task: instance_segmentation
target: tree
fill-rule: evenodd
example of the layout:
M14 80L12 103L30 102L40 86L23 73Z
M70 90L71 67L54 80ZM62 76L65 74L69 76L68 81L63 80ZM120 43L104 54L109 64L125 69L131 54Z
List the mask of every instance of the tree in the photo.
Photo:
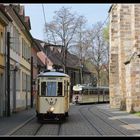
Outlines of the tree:
M83 73L83 69L85 65L87 58L88 54L87 56L87 52L89 45L88 45L89 43L87 35L87 29L85 28L86 24L86 18L84 16L80 16L79 19L79 26L77 27L77 31L75 35L74 45L73 46L71 50L71 52L75 54L80 59L80 63L79 67L80 67L81 84L85 83L84 82Z
M108 81L109 81L109 24L107 24L107 25L103 30L103 38L105 42L105 46L106 54L105 52L106 58L106 65L104 65L104 68L107 73L106 72Z
M88 51L88 54L95 68L95 70L97 74L97 85L100 86L101 84L101 73L103 69L103 65L104 67L107 63L108 62L106 52L107 54L106 48L105 41L103 37L102 30L101 31L102 23L100 22L98 22L89 33L90 43L91 43L90 48Z
M81 17L77 16L77 14L71 12L69 8L62 7L60 10L56 11L55 12L55 16L53 17L53 21L50 22L45 25L45 32L47 36L47 41L50 43L59 45L63 46L61 48L62 51L61 52L62 55L61 59L64 70L65 73L66 62L67 56L67 52L70 48L73 41L73 39L75 35L81 19Z

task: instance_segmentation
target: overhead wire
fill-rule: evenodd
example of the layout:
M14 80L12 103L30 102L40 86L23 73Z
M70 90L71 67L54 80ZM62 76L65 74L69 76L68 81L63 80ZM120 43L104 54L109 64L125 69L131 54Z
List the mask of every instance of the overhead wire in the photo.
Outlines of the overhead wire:
M93 38L93 39L99 34L102 29L104 25L107 21L109 17L109 14L107 17L103 22L99 28L99 30L97 30Z
M93 36L93 40L99 33L102 29L104 25L107 21L109 17L109 13L107 17L105 20L104 20L99 29L98 31L97 29L97 33L96 31L94 38ZM117 4L112 4L111 7L113 11L117 6Z
M46 17L44 7L43 3L42 5L42 9L44 18L45 26L46 29L47 22L46 21ZM49 44L49 41L48 42Z
M45 14L44 5L42 3L42 7L44 19L45 24L46 26L46 18Z

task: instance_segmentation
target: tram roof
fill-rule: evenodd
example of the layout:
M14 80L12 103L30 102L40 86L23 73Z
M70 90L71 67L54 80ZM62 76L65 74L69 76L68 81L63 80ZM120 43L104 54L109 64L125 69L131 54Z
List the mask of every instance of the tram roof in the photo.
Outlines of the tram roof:
M109 87L102 86L98 86L98 87L91 86L84 84L82 85L78 84L74 86L73 89L75 91L88 90L109 90Z
M105 87L101 86L97 87L89 86L85 86L81 88L85 89L89 89L90 91L90 89L95 90L109 90L109 87Z
M43 72L38 75L38 77L47 77L45 76L52 77L68 77L70 76L64 73L52 71L50 72Z

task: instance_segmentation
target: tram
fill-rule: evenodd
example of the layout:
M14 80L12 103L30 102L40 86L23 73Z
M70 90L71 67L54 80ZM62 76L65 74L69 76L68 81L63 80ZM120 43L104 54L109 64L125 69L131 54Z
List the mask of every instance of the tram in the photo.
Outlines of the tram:
M36 105L36 115L39 121L52 120L61 120L66 118L67 116L68 118L70 92L70 78L67 74L60 72L53 71L49 71L47 72L43 72L38 75L37 80L37 86L38 92L37 90Z
M73 85L73 90L72 103L79 104L94 103L102 103L109 102L109 87L95 87L87 85L82 85L78 84L74 86Z

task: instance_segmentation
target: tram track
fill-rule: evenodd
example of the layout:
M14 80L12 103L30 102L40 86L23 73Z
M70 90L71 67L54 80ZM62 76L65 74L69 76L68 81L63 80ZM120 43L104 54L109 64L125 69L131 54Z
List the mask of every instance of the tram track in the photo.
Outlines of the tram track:
M111 135L126 136L127 136L131 135L131 131L130 131L126 129L120 128L122 127L115 125L117 126L113 125L115 126L111 125L114 124L110 122L112 121L108 121L107 118L108 117L103 117L103 114L101 114L101 111L99 115L99 109L97 113L97 111L95 111L95 108L92 112L91 109L94 107L92 106L89 107L80 108L79 111L80 113L91 126L95 129L97 130L100 135L108 135L106 136ZM121 123L121 125L125 125L126 127L126 123L120 121ZM105 112L104 116L106 114ZM98 123L99 121L99 125Z
M36 136L38 132L39 132L43 125L44 124L40 124L40 125L33 135Z
M83 113L82 114L82 109L84 108L80 108L79 111L81 115L82 116L83 116L88 123L99 133L97 134L103 135L103 133L100 133L103 131L101 129L97 128L95 124L94 125L92 121L92 124L91 122L87 116ZM86 108L86 107L85 106L85 108Z
M22 125L12 131L9 135L10 136L17 136L21 135L19 136L26 135L30 135L35 136L41 128L43 125L44 124L36 123L35 124L34 126L34 121L35 123L37 121L35 115L34 117Z
M135 128L131 125L130 125L124 121L121 120L116 118L115 120L118 122L120 122L120 124L125 126L129 127L129 130L128 130L122 128L118 128L120 129L115 128L116 126L115 125L113 126L109 123L108 123L109 119L108 121L104 121L106 120L102 118L106 117L110 117L110 118L114 116L106 112L102 111L100 111L102 110L96 107L96 110L94 107L94 110L94 111L95 112L99 112L95 114L95 113L93 113L93 110L91 112L91 108L92 110L93 108L91 106L89 109L88 107L89 113L90 111L95 117L95 115L102 120L109 124L109 125L118 131L126 136L130 135L128 136L130 136L132 132L133 131L128 131L130 130L134 130L133 129L137 132L137 130L135 130ZM101 115L96 115L99 114ZM114 122L112 123L114 124Z
M32 117L22 124L17 127L6 135L11 136L13 135L18 131L28 124L30 122L35 119L35 116L32 116Z
M59 136L61 131L61 122L55 122L57 121L51 122L48 121L48 122L41 123L37 121L36 117L34 117L31 119L30 120L19 127L15 129L11 132L10 133L8 136L32 136L47 135L52 135ZM53 130L55 129L55 131L50 131L50 129Z
M115 131L118 131L121 134L125 136L127 136L126 133L123 132L120 130L112 126L110 123L108 123L108 121L105 120L105 119L103 119L103 115L97 115L97 113L100 113L96 111L97 113L93 113L93 111L91 111L91 108L93 108L93 107L89 107L88 110L91 113L98 118L103 121L103 122L106 123L108 126L110 126L111 128L114 129ZM98 110L98 111L100 111ZM95 110L94 110L95 111ZM102 117L101 117L102 116Z
M59 123L57 135L59 136L61 131L61 123Z

